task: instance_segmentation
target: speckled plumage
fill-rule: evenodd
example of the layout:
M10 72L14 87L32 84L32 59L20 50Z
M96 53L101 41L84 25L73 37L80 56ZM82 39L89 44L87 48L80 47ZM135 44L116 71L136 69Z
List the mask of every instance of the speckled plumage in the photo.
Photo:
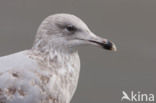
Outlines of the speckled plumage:
M89 40L94 40L100 42L107 42L99 37L98 37L91 32L85 23L74 15L66 14L56 14L46 18L41 24L37 32L36 38L32 49L23 51L13 54L6 56L0 57L0 103L69 103L76 89L78 81L80 69L80 62L78 54L74 47L84 44L90 44ZM74 25L77 29L77 31L71 31L65 27L69 25ZM95 42L91 44L98 45Z
M70 57L63 57L57 54L54 57L50 58L47 53L47 55L42 54L36 51L32 51L28 50L29 51L25 51L10 55L5 57L1 57L0 60L0 67L4 69L0 69L0 102L4 101L4 103L68 103L70 100L76 88L78 79L80 66L79 62L79 58L77 54L75 53L69 56L72 56ZM57 60L61 58L61 61Z

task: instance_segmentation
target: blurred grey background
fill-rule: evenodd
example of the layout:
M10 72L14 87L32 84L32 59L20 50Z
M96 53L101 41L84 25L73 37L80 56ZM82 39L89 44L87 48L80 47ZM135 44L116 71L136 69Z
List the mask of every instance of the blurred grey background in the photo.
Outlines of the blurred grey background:
M7 55L16 52L31 48L34 38L37 29L41 21L46 17L51 14L58 13L71 13L76 15L85 21L93 32L101 36L109 39L115 42L118 48L118 52L114 53L114 52L105 51L99 48L93 47L81 47L79 51L81 59L81 73L78 88L71 103L121 103L121 98L123 90L129 93L132 90L136 92L140 91L143 93L154 93L156 96L156 0L0 0L0 56Z

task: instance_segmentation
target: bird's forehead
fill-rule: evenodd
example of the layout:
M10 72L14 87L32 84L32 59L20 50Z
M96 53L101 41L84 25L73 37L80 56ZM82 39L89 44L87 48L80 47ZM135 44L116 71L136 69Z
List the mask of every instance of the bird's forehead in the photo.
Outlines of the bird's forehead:
M68 14L56 14L51 16L55 22L56 24L69 25L73 25L79 28L86 29L88 29L88 26L79 18L74 15Z

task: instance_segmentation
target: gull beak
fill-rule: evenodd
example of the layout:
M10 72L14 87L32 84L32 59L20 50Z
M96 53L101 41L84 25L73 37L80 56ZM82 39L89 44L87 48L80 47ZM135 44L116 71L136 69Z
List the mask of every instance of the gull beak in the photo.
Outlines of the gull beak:
M99 37L92 33L91 34L89 37L88 41L92 44L97 45L95 46L99 46L106 50L117 51L117 49L114 43L111 41L110 40Z

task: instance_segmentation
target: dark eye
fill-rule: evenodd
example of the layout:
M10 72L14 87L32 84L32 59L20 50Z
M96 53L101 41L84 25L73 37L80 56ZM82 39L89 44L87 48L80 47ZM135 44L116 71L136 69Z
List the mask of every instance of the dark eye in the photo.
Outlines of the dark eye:
M66 29L71 32L75 32L76 30L76 28L72 25L68 25L67 24Z

